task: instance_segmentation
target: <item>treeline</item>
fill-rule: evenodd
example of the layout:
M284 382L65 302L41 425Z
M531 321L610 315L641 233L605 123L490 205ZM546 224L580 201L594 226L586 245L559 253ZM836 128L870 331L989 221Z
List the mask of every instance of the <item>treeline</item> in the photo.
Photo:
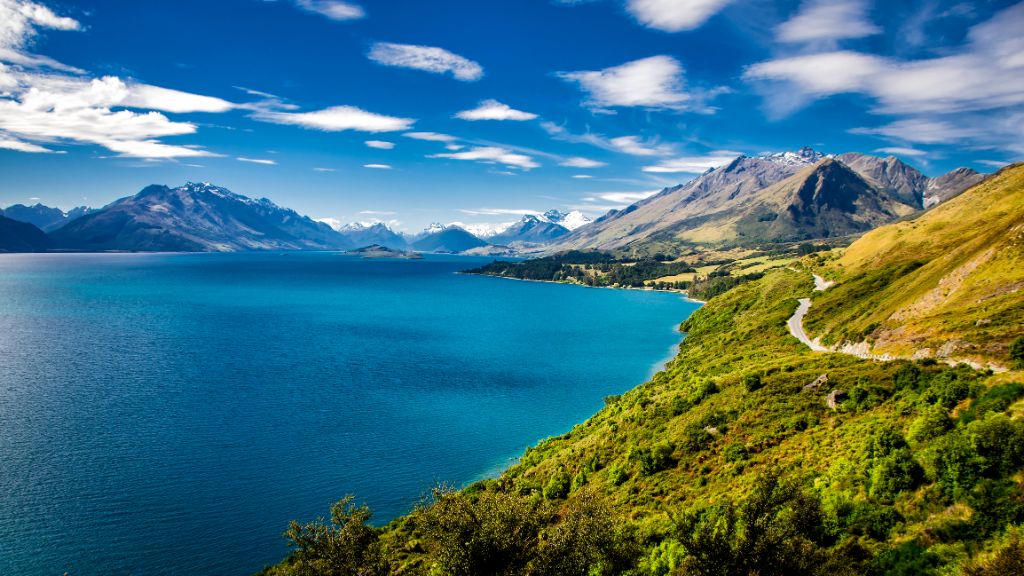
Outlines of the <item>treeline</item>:
M693 272L694 268L684 263L665 261L669 258L660 254L636 261L620 260L606 253L586 251L570 251L565 253L518 262L497 260L484 266L466 272L521 279L549 281L573 281L590 286L609 286L642 287L651 279Z

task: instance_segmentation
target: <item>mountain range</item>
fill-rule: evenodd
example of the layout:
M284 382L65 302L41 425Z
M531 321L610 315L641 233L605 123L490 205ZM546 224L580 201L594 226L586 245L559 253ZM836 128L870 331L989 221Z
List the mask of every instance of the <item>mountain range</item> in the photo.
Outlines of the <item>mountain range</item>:
M31 206L16 204L0 210L0 214L14 220L31 224L45 232L51 232L80 217L96 211L96 209L84 206L80 206L67 211L37 203Z
M2 251L70 250L193 251L294 250L346 250L371 245L428 252L505 254L576 249L661 249L688 245L739 246L853 236L944 203L986 176L964 167L932 179L892 156L885 158L856 153L828 156L806 147L799 151L739 157L688 182L665 189L622 210L614 210L592 222L579 211L530 213L515 222L499 225L463 224L433 224L415 236L397 232L382 222L342 223L328 219L317 221L265 199L253 199L212 184L190 182L175 188L156 184L99 209L80 207L67 212L39 204L32 206L15 205L4 210ZM15 221L27 223L31 228L14 225Z
M646 243L736 245L808 240L857 234L947 200L985 177L965 167L933 179L892 156L884 158L857 153L828 156L806 147L798 151L756 156L740 156L724 166L712 169L687 183L665 189L622 210L613 211L567 235L547 248L551 252L572 249L601 249L634 248Z

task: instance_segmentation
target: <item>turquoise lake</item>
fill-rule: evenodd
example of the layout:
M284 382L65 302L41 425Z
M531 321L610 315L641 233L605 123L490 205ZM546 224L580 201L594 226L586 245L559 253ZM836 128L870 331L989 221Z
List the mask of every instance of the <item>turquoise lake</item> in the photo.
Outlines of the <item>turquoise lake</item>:
M371 506L378 524L403 513L439 482L461 485L499 472L541 438L566 432L601 408L604 395L622 393L646 380L672 356L681 338L677 326L698 307L678 294L598 289L456 274L488 259L434 256L415 261L367 260L327 253L250 253L242 254L187 254L0 255L0 575L248 575L287 553L282 533L291 519L308 520L327 513L331 503L350 493Z

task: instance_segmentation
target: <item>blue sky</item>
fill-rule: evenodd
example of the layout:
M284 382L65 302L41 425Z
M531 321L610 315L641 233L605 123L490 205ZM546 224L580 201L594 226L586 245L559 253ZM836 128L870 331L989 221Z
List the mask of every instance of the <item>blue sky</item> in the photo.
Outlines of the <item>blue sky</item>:
M1024 157L1024 3L1000 2L825 0L774 2L738 0L489 0L485 1L181 0L164 2L0 0L0 206L37 201L66 208L82 204L98 206L157 182L210 181L249 196L263 196L317 218L394 221L399 229L416 230L432 221L501 222L548 208L579 209L594 217L736 156L812 146L824 152L893 153L932 176L962 165L985 171Z

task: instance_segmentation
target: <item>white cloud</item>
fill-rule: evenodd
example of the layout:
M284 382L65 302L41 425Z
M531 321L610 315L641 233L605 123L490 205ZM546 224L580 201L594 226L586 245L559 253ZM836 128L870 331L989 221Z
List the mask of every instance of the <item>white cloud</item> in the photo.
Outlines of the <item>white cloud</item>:
M414 139L428 141L451 143L457 141L456 137L450 135L431 132L410 132L403 134L403 136Z
M375 133L405 130L409 128L415 123L414 119L387 116L369 112L353 106L336 106L312 112L296 113L269 111L258 111L252 116L256 119L272 123L294 125L310 129L326 131L341 131L352 130Z
M295 0L296 5L305 10L323 15L331 19L340 21L358 19L362 18L366 15L364 9L358 5L348 2L337 0Z
M38 28L72 31L82 29L81 23L71 18L58 16L50 8L29 0L0 0L0 48L17 51L23 48L37 33Z
M657 194L660 190L650 190L648 191L616 192L608 192L596 193L582 199L586 202L592 203L599 202L610 202L614 204L614 207L620 207L634 203Z
M455 116L460 119L471 121L490 120L497 120L526 121L536 119L538 115L514 109L505 104L501 103L496 100L490 99L482 102L475 109L458 112Z
M276 161L269 159L260 159L244 157L238 157L235 159L242 162L251 163L265 165L277 165Z
M582 168L586 169L591 168L596 168L606 166L606 163L581 157L571 157L561 162L560 165L566 167Z
M160 110L175 113L198 112L208 112L215 113L229 111L237 106L233 103L219 98L200 95L154 86L142 84L134 84L129 86L129 92L121 103L125 106Z
M743 73L746 80L780 82L784 84L779 93L801 93L809 99L843 93L859 93L872 97L878 104L873 112L888 114L949 114L983 110L991 110L1024 105L1024 35L1019 34L1024 27L1024 3L1019 3L996 14L989 20L971 28L968 33L968 43L958 51L937 58L903 61L850 51L837 51L778 59L752 65Z
M317 172L326 173L334 172L337 170L333 168L321 167L315 167L314 166L313 171Z
M466 151L436 154L429 157L434 158L445 158L464 161L472 161L501 164L526 170L536 168L540 166L532 157L514 152L505 148L494 146L485 146L483 147L474 147Z
M672 146L643 140L638 136L633 135L618 137L610 139L602 135L593 133L576 134L559 125L549 122L543 122L539 125L554 139L570 142L587 144L610 151L629 154L636 156L654 156L671 154L673 150Z
M996 168L1001 168L1007 166L1012 162L1005 161L983 160L977 160L976 163L986 166Z
M477 81L483 76L483 68L477 63L439 47L399 44L378 42L372 47L368 57L375 62L383 65L415 69L438 74L451 73L454 78L463 81Z
M716 151L704 156L689 156L670 159L665 160L655 165L645 166L642 170L649 173L688 173L699 174L716 167L729 163L742 153L732 151Z
M657 145L644 142L637 136L624 136L613 138L609 141L614 149L624 153L636 156L655 156L667 154L671 152L671 148L664 145Z
M868 6L864 0L805 0L797 14L776 29L777 38L782 42L791 43L802 43L819 42L834 43L839 40L859 38L881 33L882 29L870 22L867 16Z
M0 136L0 149L14 150L15 151L30 153L54 153L55 151L38 145L7 137Z
M540 212L530 209L516 209L494 208L479 208L477 209L460 209L459 212L469 215L485 215L489 216L500 215L511 215L515 216L532 215L539 215Z
M577 179L591 179L592 177L591 175L583 174L576 174L578 175L573 175L572 178Z
M683 66L671 56L662 55L645 58L602 70L559 73L560 78L578 83L583 90L588 93L587 105L595 108L618 107L638 107L679 110L686 109L690 104L692 96L684 91Z
M676 32L696 29L727 5L732 0L627 0L627 10L643 25L660 30L670 32Z
M905 147L884 147L873 150L878 153L902 156L918 157L925 156L929 153L925 151L913 148Z
M394 148L395 144L392 142L376 140L369 140L365 142L366 146L371 148L389 150Z
M162 114L154 111L139 113L128 110L111 110L113 106L122 105L130 93L128 86L117 77L108 77L86 81L75 78L21 74L19 78L18 94L13 98L0 99L0 134L41 143L66 142L96 144L125 156L145 158L166 158L210 156L215 154L195 147L165 144L155 140L164 137L192 134L198 129L193 123L172 121Z
M384 164L372 163L370 164L364 164L363 166L364 168L373 169L388 170L392 169L392 165Z
M921 118L913 118L900 120L875 128L856 128L850 131L856 134L885 136L890 139L927 144L937 144L955 142L961 140L982 136L985 132L979 128L959 125L946 121Z
M368 215L374 215L381 216L394 215L397 213L393 211L364 210L359 212L359 214Z

